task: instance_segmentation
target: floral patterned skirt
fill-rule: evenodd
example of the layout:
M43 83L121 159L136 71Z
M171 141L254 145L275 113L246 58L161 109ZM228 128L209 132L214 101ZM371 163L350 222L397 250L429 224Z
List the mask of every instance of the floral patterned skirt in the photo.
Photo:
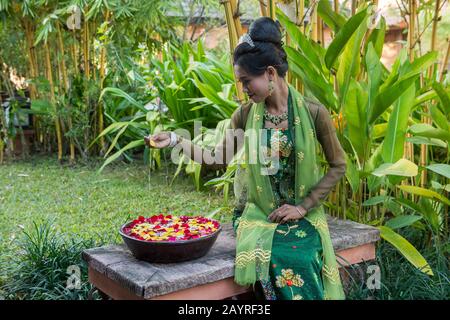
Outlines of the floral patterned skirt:
M306 219L301 219L296 222L290 222L278 225L275 231L272 245L272 249L269 273L269 280L265 280L257 281L255 287L257 299L274 300L324 300L324 292L321 274L323 263L321 238L315 227L310 224ZM235 209L233 220L233 227L237 230L236 219L238 216Z

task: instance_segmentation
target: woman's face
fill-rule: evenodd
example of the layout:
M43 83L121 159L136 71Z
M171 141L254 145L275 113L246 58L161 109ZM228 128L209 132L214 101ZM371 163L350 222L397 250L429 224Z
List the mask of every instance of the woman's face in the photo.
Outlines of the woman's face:
M269 94L269 76L267 71L263 74L259 76L253 76L247 73L243 68L238 65L234 65L234 71L236 79L242 83L244 93L246 93L253 102L258 103L265 100Z

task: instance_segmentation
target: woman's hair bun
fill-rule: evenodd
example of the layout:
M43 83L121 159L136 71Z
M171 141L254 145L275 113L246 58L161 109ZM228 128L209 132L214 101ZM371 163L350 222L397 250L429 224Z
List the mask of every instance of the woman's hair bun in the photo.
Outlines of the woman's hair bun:
M288 69L287 55L283 47L281 27L280 23L268 17L260 17L251 23L248 33L253 42L254 46L251 46L249 43L245 42L240 43L235 49L233 55L233 64L237 64L241 66L251 74L257 76L264 73L268 66L272 66L276 69L279 76L283 78L286 74Z
M274 20L269 17L260 17L251 24L249 28L249 34L253 41L265 42L272 43L281 48L283 44L282 39L281 26L279 22Z

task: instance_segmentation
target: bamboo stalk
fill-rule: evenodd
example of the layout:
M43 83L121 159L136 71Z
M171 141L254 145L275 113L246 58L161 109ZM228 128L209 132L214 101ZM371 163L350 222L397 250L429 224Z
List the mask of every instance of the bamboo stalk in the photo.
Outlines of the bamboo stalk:
M310 9L312 10L311 21L310 37L313 41L317 42L318 40L318 24L317 26L318 18L317 11L317 7L315 4L314 8Z
M450 46L450 38L447 38L447 44L448 44L447 48L446 53L444 56L443 61L442 61L440 70L439 75L439 82L441 82L443 81L444 71L446 70L449 58Z
M240 17L236 0L230 0L231 10L232 8L234 27L235 25L237 36L239 37L243 34L242 27L240 20Z
M334 7L332 8L334 8L334 12L339 13L339 0L333 0Z
M432 28L431 43L430 50L433 51L436 49L436 44L437 32L438 20L439 16L440 0L436 0L435 4L435 8L433 18ZM428 145L424 144L421 144L420 149L420 166L426 167L428 160ZM430 111L428 105L424 105L424 113L427 115L422 115L421 118L422 123L431 124L432 121L429 115ZM426 168L423 169L420 182L421 187L425 187L427 182L427 178L428 172ZM428 77L432 82L432 76L433 78L435 64L432 64L428 70Z
M292 71L288 69L287 76L287 81L288 83L292 83L293 77ZM290 37L288 33L287 32L285 37L286 41L286 46L292 46L293 43L290 42L292 42Z
M78 75L79 73L78 58L76 42L77 41L75 31L76 33L76 29L75 28L72 32L72 40L73 42L71 46L72 62L74 70L75 75Z
M317 24L318 40L319 44L323 47L324 47L324 37L323 22L319 15L317 13Z
M3 107L1 107L0 108L0 165L3 164L4 158L4 151L5 145L3 139L3 137L8 137L7 136L7 132L6 121ZM2 106L3 102L0 94L0 106ZM2 65L0 65L0 72L2 72L1 67L2 69ZM1 88L1 81L0 83L0 90ZM1 134L4 134L2 138ZM1 60L0 58L0 62L1 64Z
M304 35L305 31L304 22L303 18L304 14L304 0L296 0L296 11L296 24L299 28ZM304 94L304 87L302 82L301 79L297 78L295 84L296 88L300 93Z
M234 23L233 13L231 5L230 0L220 0L220 3L224 5L226 21L227 21L228 34L229 34L230 47L231 59L232 59L234 49L237 45L238 41L238 36L235 24ZM235 82L238 100L243 103L245 97L244 96L242 88L242 84L235 79Z
M83 37L83 44L84 64L84 72L87 79L90 79L90 75L89 56L89 25L86 16L84 16L84 20Z
M357 0L352 0L351 3L351 14L352 16L355 15L357 6Z
M89 83L90 77L89 53L89 23L85 14L83 17L83 44L82 42L83 48L84 68L84 72L85 78ZM85 131L84 129L84 145L87 146L88 144L89 136L89 132L87 128ZM87 94L86 99L84 111L85 111L89 110L90 100L90 96L91 95ZM88 12L88 7L86 7L84 12ZM85 150L84 154L87 154L87 150Z
M409 58L411 62L414 60L414 53L415 35L415 31L416 11L416 0L408 0L409 10L410 15L409 16L408 37L408 46Z
M69 91L69 84L66 66L65 61L65 52L64 45L62 37L61 29L59 23L57 23L56 26L57 31L59 48L61 56L60 62L62 74L64 89L66 93L66 95ZM74 163L75 161L75 147L74 142L72 138L69 138L70 144L70 163ZM72 117L69 113L68 122L69 130L72 130L73 125L72 121ZM71 112L71 108L72 109L70 105L68 107Z
M62 159L62 138L60 125L59 120L54 92L54 86L52 72L51 62L47 39L44 44L45 59L46 63L47 78L49 82L50 88L50 96L52 104L54 108L55 116L55 126L58 148L58 160L61 161Z
M97 79L97 71L95 59L96 57L95 51L95 47L92 43L92 45L89 44L89 51L90 50L89 55L90 71L91 77L95 82ZM89 43L89 41L92 41L90 37L95 38L95 34L97 29L97 25L95 21L91 21L89 29L92 34L90 36L89 34L88 42Z
M261 16L265 17L268 16L267 4L266 4L264 0L259 0Z
M273 19L274 21L276 18L276 0L268 0L268 7L269 5L268 11L269 17Z
M100 62L99 60L100 68L99 72L100 84L100 90L103 90L103 82L105 77L106 59L106 48L105 44L103 44L100 53ZM104 129L103 106L103 105L102 101L99 101L98 106L98 134L102 134L101 133ZM100 136L100 153L103 154L103 153L106 149L105 143L104 136ZM109 24L110 12L108 9L105 14L105 22Z
M34 35L30 25L26 19L25 23L25 33L27 46L30 71L31 76L34 80L37 77L35 67L35 63L33 57L33 52L34 48L33 41ZM35 86L32 82L30 85L30 98L32 99L36 99L36 88Z
M416 12L416 0L408 0L409 12L408 38L408 48L409 60L412 62L414 59L415 30ZM414 162L414 147L412 143L405 140L404 145L404 158ZM409 179L411 180L410 185L415 185L414 176ZM406 185L410 182L406 179L402 181L402 185ZM411 137L411 133L406 133L406 138ZM414 195L411 195L413 202L414 200Z
M305 33L304 22L303 18L304 16L305 6L304 1L306 0L298 0L297 11L297 19L296 24L299 25L300 31L303 33Z
M24 27L26 39L27 48L30 71L30 78L34 80L39 76L39 74L36 59L36 54L33 41L34 37L34 30L32 25L27 18L24 21ZM33 129L36 137L39 137L41 134L39 128L39 117L33 114L32 119ZM38 98L38 93L36 87L34 83L30 83L29 87L30 89L30 99L34 100ZM39 139L35 139L35 143L39 142Z

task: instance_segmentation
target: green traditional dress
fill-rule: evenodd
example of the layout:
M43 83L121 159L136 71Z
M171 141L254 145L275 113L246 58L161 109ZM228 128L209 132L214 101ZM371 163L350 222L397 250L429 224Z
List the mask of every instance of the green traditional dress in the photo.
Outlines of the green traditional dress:
M255 261L255 274L260 275L268 272L268 280L261 277L255 282L255 291L258 296L262 294L266 300L318 300L327 299L322 276L323 269L328 270L324 265L323 254L323 240L326 241L328 248L327 255L329 266L336 268L333 254L330 254L330 242L328 230L323 221L323 211L315 214L316 220L312 220L315 226L306 218L283 224L277 224L273 233L268 267L261 271L265 255L257 252L269 252L261 250L262 246L257 244L250 260ZM288 121L289 125L288 129L267 128L267 134L262 145L268 153L275 152L279 154L278 169L274 174L268 174L272 197L271 209L266 214L286 203L294 205L298 204L295 191L296 181L296 161L304 157L303 152L296 152L293 131L289 129L299 125L299 118L293 110L293 87L289 85L288 110ZM243 210L241 204L235 208L233 216L233 226L236 233L241 221L245 220L242 228L251 228L251 223L262 228L261 234L267 238L271 234L266 231L271 226L265 226L262 218L256 219L242 219ZM332 281L328 282L329 289L335 300L344 298L338 274L334 272L328 274ZM248 217L256 200L250 208L246 208ZM247 198L247 190L244 190L243 198ZM324 238L322 240L319 232L319 226Z

